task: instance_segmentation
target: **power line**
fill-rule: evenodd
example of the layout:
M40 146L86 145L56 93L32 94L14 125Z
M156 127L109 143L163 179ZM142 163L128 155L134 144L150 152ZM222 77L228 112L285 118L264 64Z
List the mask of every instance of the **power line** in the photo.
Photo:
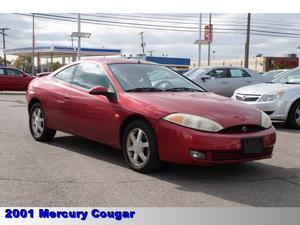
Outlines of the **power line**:
M149 24L151 27L147 26L148 24L140 23L123 23L115 21L99 20L94 20L88 19L84 18L86 19L82 19L82 23L94 24L99 25L103 25L120 27L135 28L139 28L155 30L169 31L186 32L190 32L194 33L197 32L197 28L192 27L192 29L187 27L175 26L170 26L164 25L163 27L160 25ZM295 38L299 38L300 34L300 33L275 32L271 31L255 29L253 29L250 34L262 36L264 35L267 36L278 37ZM36 14L35 13L36 17L47 19L51 19L63 21L75 22L76 18L72 17L52 15L50 14ZM226 28L221 28L215 27L214 29L214 33L233 33L238 34L238 30L239 31L245 32L246 29ZM19 15L28 16L32 16L29 14L17 14ZM244 33L240 33L239 34L243 34Z

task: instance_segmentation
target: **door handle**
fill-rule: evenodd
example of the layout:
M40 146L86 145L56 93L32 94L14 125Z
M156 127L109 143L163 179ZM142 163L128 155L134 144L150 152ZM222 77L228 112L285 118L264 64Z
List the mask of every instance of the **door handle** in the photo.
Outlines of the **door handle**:
M229 83L222 81L224 82L220 82L223 84L227 84Z
M71 98L67 96L65 96L66 101L67 100L70 100Z
M248 83L252 83L252 81L245 81Z

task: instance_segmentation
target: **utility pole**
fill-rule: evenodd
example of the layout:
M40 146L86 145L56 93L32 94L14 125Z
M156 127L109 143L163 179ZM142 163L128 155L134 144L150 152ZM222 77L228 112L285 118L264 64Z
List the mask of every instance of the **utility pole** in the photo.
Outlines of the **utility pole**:
M78 43L77 56L77 60L80 60L81 56L80 58L81 43L81 39L80 35L81 31L81 17L79 13L78 16L78 39L77 37Z
M142 43L141 44L143 55L145 55L145 47L146 43L144 41L144 37L143 36L144 32L140 32L139 35L140 33Z
M35 53L35 15L33 12L32 17L33 15L32 20L32 74L35 75L35 65L34 61Z
M202 13L200 13L199 18L199 38L198 53L198 65L200 68L201 64L201 48L202 32Z
M247 28L246 37L245 50L244 65L247 69L249 66L249 53L250 37L250 27L251 17L251 13L248 13L247 18Z
M209 42L208 45L208 66L210 66L210 62L211 48L211 42ZM211 30L211 13L209 13L209 26Z
M6 52L5 41L5 36L7 36L7 34L5 34L5 31L10 29L9 28L0 28L1 32L0 33L2 34L3 44L3 53L4 59L3 57L4 61L4 65L6 68L7 65L6 58L6 54L5 50Z

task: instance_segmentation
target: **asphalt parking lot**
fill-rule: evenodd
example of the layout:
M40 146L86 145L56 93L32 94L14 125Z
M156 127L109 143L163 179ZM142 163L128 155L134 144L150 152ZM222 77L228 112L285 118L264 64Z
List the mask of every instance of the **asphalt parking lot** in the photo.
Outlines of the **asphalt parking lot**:
M126 167L121 151L115 150L107 146L75 136L59 132L54 140L48 143L40 143L33 140L28 130L28 118L25 97L24 93L8 93L2 92L0 96L0 206L92 206L216 206L300 206L300 131L287 129L284 125L276 125L277 131L277 141L273 158L245 164L210 167L196 167L168 164L165 169L158 173L147 175L140 174L132 171Z

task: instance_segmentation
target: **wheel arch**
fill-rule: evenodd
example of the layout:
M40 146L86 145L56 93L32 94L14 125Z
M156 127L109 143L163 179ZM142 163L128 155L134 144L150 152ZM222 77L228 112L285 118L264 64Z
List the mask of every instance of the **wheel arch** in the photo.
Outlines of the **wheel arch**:
M290 111L292 107L296 102L300 101L300 96L295 97L293 100L292 99L288 105L287 110L286 108L287 112L286 110L287 119L288 118Z
M39 99L35 97L36 98L32 98L29 103L28 106L28 113L29 113L31 108L33 104L38 103L42 104L40 100L41 99Z
M151 123L145 116L138 114L133 114L128 116L127 116L123 121L120 127L119 132L119 143L121 148L123 144L123 137L126 127L132 122L137 120L141 120L147 123L152 131L155 138L157 141L156 134L154 131L154 129Z

